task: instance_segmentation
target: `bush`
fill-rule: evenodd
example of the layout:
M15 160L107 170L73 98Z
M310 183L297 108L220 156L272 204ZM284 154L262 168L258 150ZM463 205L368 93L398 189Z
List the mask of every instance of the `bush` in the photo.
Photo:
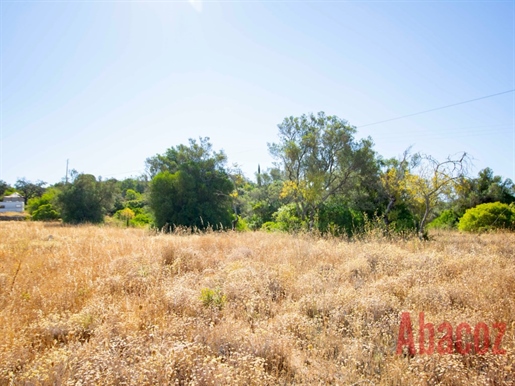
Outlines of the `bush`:
M237 216L237 220L235 223L235 229L233 229L240 232L244 232L249 231L251 230L246 220L241 217L242 216Z
M498 202L490 203L482 204L467 210L459 222L458 229L462 231L481 231L493 229L515 229L515 210L512 206Z
M152 219L150 215L146 213L141 212L141 213L136 214L134 218L130 220L130 224L137 227L144 227L152 223Z
M220 311L226 303L226 295L223 294L219 288L214 289L206 288L202 288L201 291L200 299L205 307L211 307L218 308Z
M451 229L455 228L459 220L458 215L452 210L444 210L441 214L430 223L428 225L428 229Z
M36 221L54 221L59 219L60 217L59 213L55 210L53 208L51 204L43 204L45 205L40 205L32 214L32 219Z
M49 221L56 220L60 218L60 214L57 207L57 199L59 192L59 190L55 188L48 188L44 194L40 197L36 197L29 199L27 205L26 209L32 216L32 220L39 221Z
M280 207L273 215L275 225L271 227L278 230L289 232L293 232L298 231L306 227L307 224L300 219L297 215L297 209L295 204L291 203ZM264 227L268 222L262 225Z
M261 230L268 232L280 231L284 231L284 229L280 226L282 225L272 221L262 223Z
M351 208L346 203L338 202L333 200L328 202L321 207L318 213L318 217L317 226L319 231L323 234L329 233L335 236L346 235L350 237L355 233L361 231L364 225L364 214Z

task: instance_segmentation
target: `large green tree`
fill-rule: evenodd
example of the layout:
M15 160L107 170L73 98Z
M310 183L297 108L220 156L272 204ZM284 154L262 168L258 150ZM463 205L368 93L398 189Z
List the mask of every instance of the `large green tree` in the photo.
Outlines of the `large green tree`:
M78 174L71 183L64 186L62 192L58 197L58 203L60 208L63 221L67 223L99 223L103 222L104 216L112 208L116 191L116 180L101 181L96 179L95 176L88 174Z
M358 190L366 191L368 186L372 186L378 180L378 164L376 160L375 153L372 149L373 144L370 138L359 140L354 139L356 129L343 120L335 116L327 116L322 111L316 115L312 114L286 118L278 125L279 131L279 143L269 144L269 151L275 158L281 161L287 180L284 184L282 195L290 198L296 205L299 217L313 227L316 215L319 210L332 196L343 196L346 200L356 201L357 195L351 196Z
M40 181L33 182L29 181L23 178L16 181L15 186L16 190L24 197L25 206L26 204L27 206L28 200L36 197L40 197L44 194L45 190L44 186L46 185L46 182Z
M201 138L199 142L189 139L189 146L181 145L170 148L163 154L149 158L146 162L147 170L151 176L149 202L155 217L155 224L158 228L178 226L196 227L203 230L209 226L216 227L220 225L224 227L230 227L232 219L232 208L231 203L234 198L230 195L234 190L234 186L225 169L226 156L222 151L214 152L208 138Z

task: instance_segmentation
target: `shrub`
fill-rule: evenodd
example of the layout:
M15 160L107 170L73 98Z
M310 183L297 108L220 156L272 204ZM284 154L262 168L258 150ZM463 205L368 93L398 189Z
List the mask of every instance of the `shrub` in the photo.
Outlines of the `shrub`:
M261 230L268 232L281 231L283 231L283 230L280 224L277 223L272 221L262 223Z
M27 206L27 210L32 216L32 220L39 221L50 221L59 219L60 217L56 203L57 203L57 197L59 193L58 189L54 188L50 188L40 197L35 197L28 200Z
M130 224L137 227L144 227L152 223L152 219L150 215L146 213L142 212L137 214L136 214L134 218L130 220Z
M45 205L40 205L32 214L32 219L36 221L49 221L58 220L60 217L59 213L55 210L53 208L51 204L43 204Z
M273 214L274 222L276 225L272 227L282 231L292 232L301 230L301 229L306 227L307 224L300 219L297 214L297 209L294 203L290 203L281 207ZM265 223L264 226L269 223Z
M515 229L515 210L512 206L498 202L494 203L490 203L482 204L467 210L459 222L458 227L460 231L481 231L500 228L507 229Z
M226 296L223 294L219 288L214 289L207 288L203 288L201 291L200 299L204 305L204 306L217 308L221 310L225 304L226 300Z
M458 215L452 210L444 210L442 213L429 224L428 223L428 228L439 229L451 229L455 228L459 220Z
M350 237L357 231L363 228L364 222L364 218L363 213L352 209L346 204L332 200L322 206L318 214L318 230L323 234L328 233L337 236L345 234Z
M238 216L235 225L235 230L241 232L250 231L250 228L246 220L244 219L240 216Z

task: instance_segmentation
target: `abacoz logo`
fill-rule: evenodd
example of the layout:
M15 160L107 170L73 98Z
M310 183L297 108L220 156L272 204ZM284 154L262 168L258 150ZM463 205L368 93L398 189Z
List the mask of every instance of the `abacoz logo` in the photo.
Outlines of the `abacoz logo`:
M438 339L436 350L438 354L447 354L458 353L463 355L472 354L482 355L488 353L491 349L493 354L503 355L507 351L501 348L502 340L506 330L506 323L499 322L493 323L492 330L498 331L491 336L489 326L485 323L481 322L477 323L474 329L467 323L459 323L453 331L452 325L448 322L443 322L437 328L438 333L445 333L442 337ZM413 328L409 312L402 313L397 344L397 354L403 354L407 350L412 357L417 354L414 341ZM425 323L424 312L419 312L419 327L418 331L419 345L419 354L433 354L435 350L435 326L431 323ZM428 334L428 345L425 344L426 338Z

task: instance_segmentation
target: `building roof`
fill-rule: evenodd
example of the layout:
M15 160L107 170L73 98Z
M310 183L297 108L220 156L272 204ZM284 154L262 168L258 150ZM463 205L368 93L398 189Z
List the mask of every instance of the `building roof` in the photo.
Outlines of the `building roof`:
M24 199L25 198L18 193L16 192L12 194L7 196L4 196L4 200L7 199L11 201L18 201L16 200L23 201Z

